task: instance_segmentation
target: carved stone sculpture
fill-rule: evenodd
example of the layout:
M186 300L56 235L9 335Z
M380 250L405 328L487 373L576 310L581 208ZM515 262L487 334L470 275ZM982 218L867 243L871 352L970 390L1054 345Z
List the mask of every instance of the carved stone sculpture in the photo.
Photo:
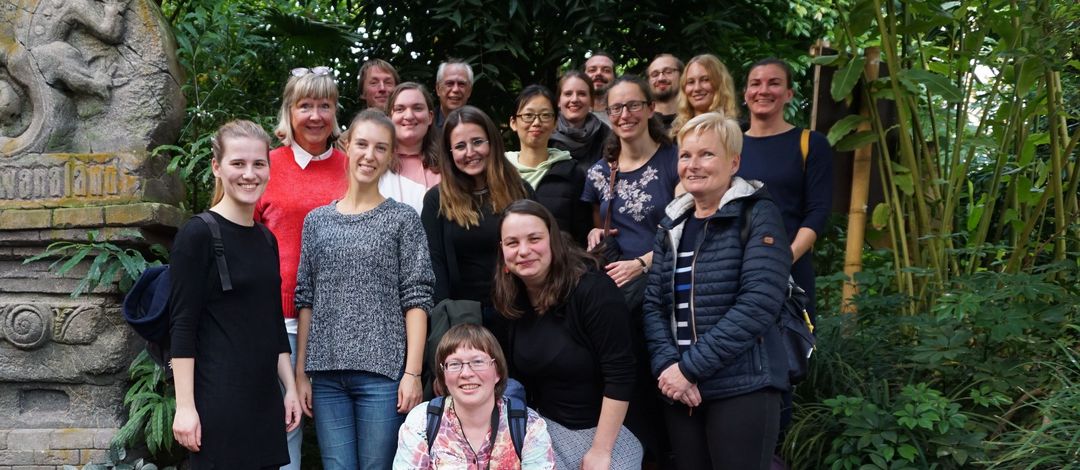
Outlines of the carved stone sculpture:
M126 0L14 0L2 15L10 18L10 36L0 38L0 152L7 155L41 152L91 152L145 149L173 139L183 112L183 102L179 93L178 68L172 54L174 47L167 32L154 22L156 7L151 2Z
M185 215L176 205L183 194L177 176L165 173L168 156L152 156L154 146L175 143L184 109L173 37L154 0L0 0L0 468L46 468L100 462L112 436L125 418L123 396L128 386L126 370L142 344L120 316L120 293L116 282L107 282L76 298L69 296L91 267L94 255L88 256L61 276L50 268L51 260L22 263L56 241L86 242L89 230L119 247L146 250L149 242L167 243Z

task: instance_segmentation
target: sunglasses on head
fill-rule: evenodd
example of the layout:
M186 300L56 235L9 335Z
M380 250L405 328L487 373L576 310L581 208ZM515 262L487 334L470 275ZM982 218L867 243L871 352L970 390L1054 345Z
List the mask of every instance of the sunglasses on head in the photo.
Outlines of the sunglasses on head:
M290 71L290 74L295 77L300 77L310 73L319 76L327 75L331 73L332 69L326 66L319 66L312 68L307 68L303 67L295 68Z

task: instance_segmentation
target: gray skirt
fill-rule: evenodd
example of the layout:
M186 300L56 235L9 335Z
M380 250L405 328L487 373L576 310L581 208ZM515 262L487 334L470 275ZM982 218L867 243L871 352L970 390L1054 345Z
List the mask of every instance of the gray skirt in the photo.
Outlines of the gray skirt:
M546 419L547 426L555 454L556 470L577 470L581 468L582 459L591 447L597 427L578 430L571 430L550 419ZM639 441L626 427L622 426L617 437L612 453L611 464L611 470L640 470L643 456L643 450Z

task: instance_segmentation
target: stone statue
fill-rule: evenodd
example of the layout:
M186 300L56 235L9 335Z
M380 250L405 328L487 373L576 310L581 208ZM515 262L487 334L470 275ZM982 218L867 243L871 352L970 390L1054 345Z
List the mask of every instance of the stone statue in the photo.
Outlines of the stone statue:
M129 0L14 0L22 3L13 13L13 41L5 47L4 38L0 37L0 105L0 152L6 155L43 152L119 151L145 149L175 137L175 130L183 112L182 98L179 93L179 72L171 53L174 48L171 36L153 28L144 21L131 21L148 17L145 10L157 7L140 0L134 8ZM147 96L170 98L146 104Z
M129 383L126 369L142 345L120 317L120 288L113 279L76 298L69 296L92 266L92 254L62 275L49 268L52 260L22 262L57 241L86 242L89 231L123 249L147 252L150 243L166 243L187 216L179 206L183 190L177 175L165 172L170 156L152 153L155 146L175 143L185 111L174 37L155 0L0 0L0 309L0 468L45 468L103 462L110 440L124 419L123 399Z

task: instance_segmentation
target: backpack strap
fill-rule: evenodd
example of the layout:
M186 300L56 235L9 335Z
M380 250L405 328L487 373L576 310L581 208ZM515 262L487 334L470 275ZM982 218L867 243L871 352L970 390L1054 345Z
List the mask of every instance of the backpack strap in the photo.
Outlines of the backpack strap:
M225 256L224 247L219 224L209 212L204 212L195 215L207 224L211 234L214 255L223 292L227 292L233 290Z
M275 239L269 229L265 225L261 223L256 221L255 225L259 228L267 242L271 247L276 247Z
M430 457L433 444L440 428L445 396L438 396L430 400L427 408L426 433L426 438L428 446L428 453Z
M527 428L527 407L519 400L504 396L508 412L508 424L513 446L520 462L522 450ZM426 435L429 456L439 430L444 407L445 396L439 396L432 399L427 406ZM497 407L493 414L491 437L491 443L493 447L498 430L498 412Z
M515 451L520 461L522 454L522 450L527 428L527 408L520 400L509 397L503 397L507 403L508 415L508 425Z
M805 173L809 150L809 142L811 131L808 129L803 129L801 134L800 143L800 147L802 159L802 164L803 170Z

